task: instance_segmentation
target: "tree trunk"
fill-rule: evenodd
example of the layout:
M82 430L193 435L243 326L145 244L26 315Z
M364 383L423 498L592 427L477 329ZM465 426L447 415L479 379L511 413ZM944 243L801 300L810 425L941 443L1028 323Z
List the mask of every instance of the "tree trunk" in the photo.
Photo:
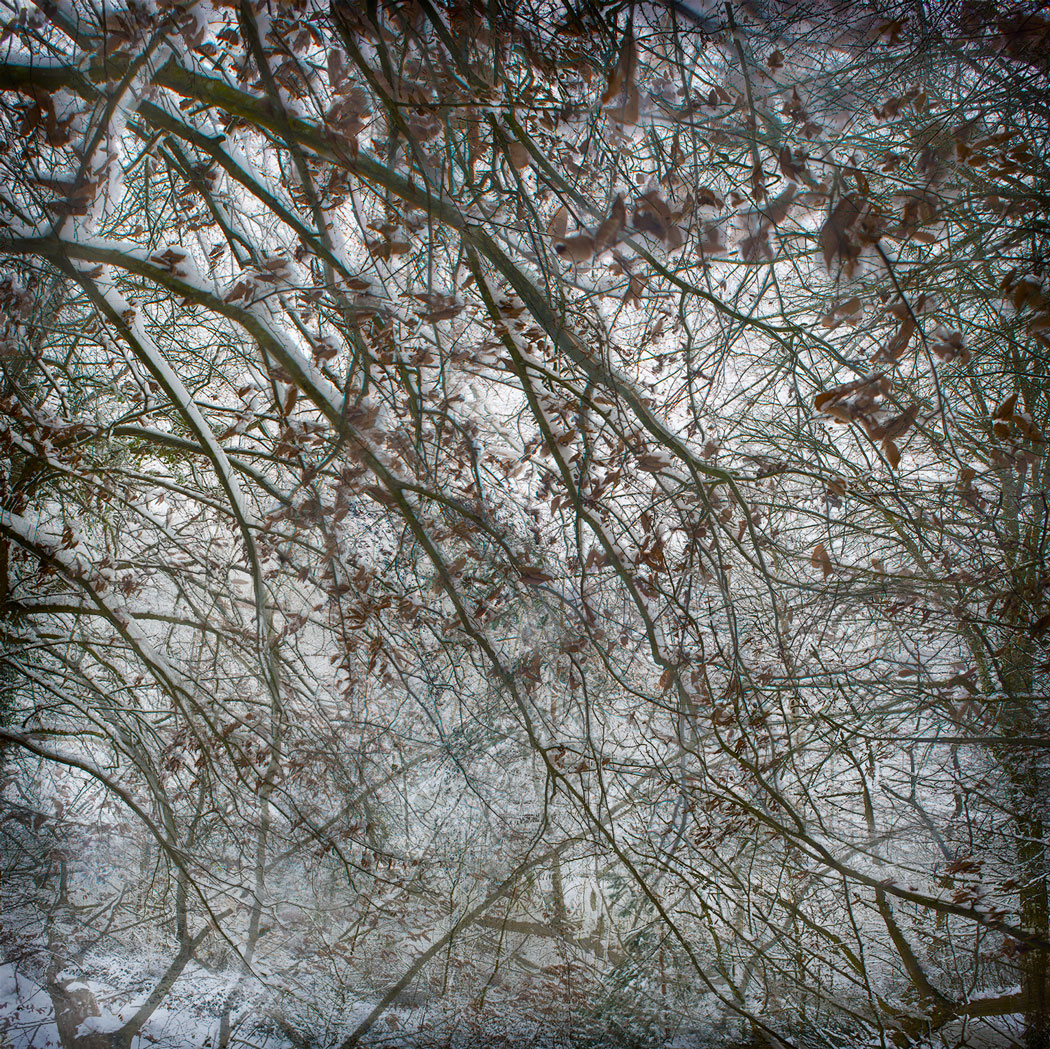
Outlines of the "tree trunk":
M124 1027L112 1032L89 1031L82 1034L77 1033L84 1022L101 1014L94 995L89 988L50 979L47 984L47 990L52 1002L56 1024L63 1049L128 1049L132 1036Z
M1024 479L1016 479L1011 471L1002 471L1004 552L1012 587L1004 605L1006 640L999 651L1001 662L1000 677L1006 697L999 718L1005 743L1003 762L1008 773L1013 811L1020 925L1030 932L1034 941L1023 945L1020 961L1021 990L1025 1019L1025 1044L1028 1049L1050 1049L1050 958L1046 944L1050 938L1050 910L1048 906L1047 861L1042 814L1045 784L1034 753L1024 741L1041 733L1040 719L1035 704L1035 666L1037 649L1031 616L1041 585L1038 568L1042 562L1041 529L1038 521L1022 523L1020 509L1025 492ZM1045 464L1029 481L1029 491L1041 489L1047 480ZM1033 400L1026 390L1026 404Z
M1018 866L1020 878L1019 905L1021 924L1043 942L1023 945L1021 959L1021 986L1025 1018L1025 1042L1027 1049L1050 1049L1050 955L1045 945L1050 934L1050 908L1048 900L1046 850L1043 841L1043 821L1033 808L1038 804L1038 776L1030 770L1023 784L1024 790L1017 790L1015 803L1024 805L1025 801L1033 807L1029 817L1018 811L1016 836Z

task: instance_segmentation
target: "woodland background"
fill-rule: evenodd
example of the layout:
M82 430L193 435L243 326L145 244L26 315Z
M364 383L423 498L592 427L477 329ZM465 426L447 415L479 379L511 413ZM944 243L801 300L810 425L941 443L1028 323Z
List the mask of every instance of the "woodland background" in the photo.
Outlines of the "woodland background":
M1050 1046L1048 848L1048 461L1050 20L1035 6L969 0L652 2L589 0L150 0L118 6L84 0L0 0L0 849L0 1043L7 1049L431 1046Z

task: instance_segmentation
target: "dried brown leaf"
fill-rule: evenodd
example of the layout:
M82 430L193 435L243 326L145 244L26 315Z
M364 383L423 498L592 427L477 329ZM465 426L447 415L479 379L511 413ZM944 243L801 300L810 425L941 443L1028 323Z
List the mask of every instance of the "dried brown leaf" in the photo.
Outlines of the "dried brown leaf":
M626 32L615 64L610 74L606 88L601 98L601 102L603 106L619 96L625 89L629 92L633 86L633 82L637 57L633 29L629 26Z
M900 461L900 453L896 445L892 439L886 438L883 442L882 446L884 454L892 469L896 469Z
M597 255L610 248L617 242L626 222L626 215L624 199L622 194L618 194L612 206L610 214L600 225L594 237L594 254Z
M556 240L564 239L567 229L568 215L568 211L565 206L561 206L554 214L547 228L547 234Z
M819 411L828 410L828 406L853 394L864 390L866 396L861 399L866 406L874 402L874 398L885 391L887 384L884 374L880 372L833 388L817 395L814 400L814 407Z
M1007 397L993 412L992 418L996 420L1008 420L1012 419L1017 400L1018 395L1015 393Z
M886 440L898 437L906 433L914 423L919 413L919 405L912 405L904 412L892 418L882 425L879 436Z
M887 361L892 362L898 360L905 352L916 330L915 322L908 316L903 322L899 330L894 336L884 347L880 348L872 358L873 362Z
M853 195L846 195L841 198L829 215L820 232L820 241L826 266L830 270L834 261L838 258L849 273L860 252L860 246L847 234L861 215L861 206Z
M820 568L825 579L830 575L834 573L834 566L823 542L814 548L811 558L811 564L816 568Z

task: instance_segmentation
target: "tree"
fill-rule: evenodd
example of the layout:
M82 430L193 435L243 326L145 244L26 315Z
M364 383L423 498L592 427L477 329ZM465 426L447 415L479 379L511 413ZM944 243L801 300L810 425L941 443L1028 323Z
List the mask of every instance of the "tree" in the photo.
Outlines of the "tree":
M551 1038L665 1041L717 1022L758 1044L908 1044L935 1037L963 1044L971 1027L1036 1048L1050 1041L1046 840L1047 344L1046 19L1033 9L979 4L503 5L496 3L244 3L11 10L3 62L4 481L0 539L11 867L19 901L6 932L21 970L48 988L65 1047L129 1046L200 965L226 974L214 1045L268 1025L283 1039L351 1048L387 1021L436 1040L462 1028L513 1040L512 1012ZM101 975L139 921L166 959L107 1030L97 998L69 996L70 979ZM92 825L140 861L107 873L70 843ZM48 826L62 862L31 851L20 828Z

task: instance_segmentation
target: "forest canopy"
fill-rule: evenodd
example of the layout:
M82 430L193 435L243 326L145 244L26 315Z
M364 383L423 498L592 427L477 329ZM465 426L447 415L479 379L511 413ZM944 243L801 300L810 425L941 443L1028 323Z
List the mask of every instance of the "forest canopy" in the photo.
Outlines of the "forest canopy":
M1050 20L1035 3L799 0L128 0L0 0L0 1044L15 1049L466 1047L1050 1047L1048 415L1050 411Z

